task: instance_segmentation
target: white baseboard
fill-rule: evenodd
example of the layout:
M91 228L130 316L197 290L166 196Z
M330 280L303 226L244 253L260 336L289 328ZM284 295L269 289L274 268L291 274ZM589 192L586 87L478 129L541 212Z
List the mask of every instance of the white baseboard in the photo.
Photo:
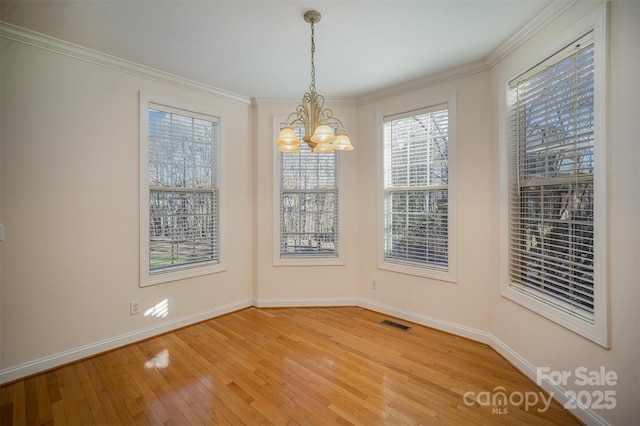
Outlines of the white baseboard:
M489 345L531 380L535 383L538 383L538 372L537 368L510 348L495 336L491 336L493 341ZM568 410L587 425L598 425L605 426L609 424L592 410L586 407L575 408ZM547 378L543 377L539 384L541 387L559 403L564 406L569 400L565 389L549 381Z
M252 306L252 299L246 299L190 315L175 319L108 339L100 341L12 367L0 371L0 385L63 365L142 340L186 326Z
M514 351L502 341L490 333L461 325L405 310L364 299L358 299L357 306L396 317L405 320L487 344L535 383L537 383L537 368ZM579 408L570 410L575 416L588 425L600 425L605 426L609 424L592 410L586 407ZM563 388L544 379L540 386L559 403L564 406L568 399L566 392Z
M430 317L394 307L363 299L358 299L358 306L409 321L422 325L470 339L476 341L490 345L492 335L483 331Z
M344 297L340 297L338 298L281 298L259 299L254 299L254 306L259 308L274 307L317 307L340 306L356 306L358 298Z

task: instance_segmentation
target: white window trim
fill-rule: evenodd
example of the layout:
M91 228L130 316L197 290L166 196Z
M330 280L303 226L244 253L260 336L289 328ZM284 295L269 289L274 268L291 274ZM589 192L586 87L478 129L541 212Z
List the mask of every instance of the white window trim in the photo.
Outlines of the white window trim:
M455 283L457 279L456 275L457 269L457 253L456 246L457 240L456 185L456 98L455 93L445 97L432 99L424 103L389 110L381 111L376 114L377 143L377 182L378 187L377 228L377 265L378 269L446 281ZM384 222L385 224L384 207L385 200L384 191L384 118L424 109L443 104L447 104L449 121L448 160L448 269L434 268L418 264L414 266L407 263L394 262L386 260L384 251L385 243Z
M224 131L223 116L220 112L199 105L195 105L141 91L139 96L140 120L139 161L139 194L140 220L139 224L140 234L140 287L142 287L174 281L225 271L224 261L226 253L226 245L225 230L226 226L225 165L225 144L226 136ZM220 129L218 153L219 163L218 167L219 181L219 215L218 246L219 261L215 264L207 264L155 274L151 273L149 267L149 183L148 179L149 123L149 103L164 105L169 107L217 117L220 121L219 129Z
M280 156L277 145L273 142L273 223L272 227L273 231L273 266L344 266L344 225L346 218L342 206L344 206L344 195L342 180L343 174L343 161L340 160L340 152L338 152L337 168L338 198L338 235L337 256L328 257L314 256L299 256L282 258L280 252L280 238L281 234L280 211L280 202L281 178L280 169L281 165ZM287 122L287 116L273 116L273 140L275 141L280 131L282 124ZM344 123L345 122L341 117L337 117Z
M527 56L527 60L514 67L502 76L500 82L500 203L500 275L501 295L604 347L609 348L608 318L609 314L608 297L608 246L607 219L608 201L606 171L608 165L606 131L607 100L606 95L607 73L607 4L604 4L560 35L543 48L533 54ZM595 215L594 252L594 319L593 324L577 318L545 302L547 295L533 296L530 292L526 293L511 285L509 277L509 150L511 142L509 138L508 87L509 82L524 71L532 68L542 60L551 56L590 31L593 31L594 43L594 133L595 141L594 152L596 160L594 170L594 197L596 201L594 208Z

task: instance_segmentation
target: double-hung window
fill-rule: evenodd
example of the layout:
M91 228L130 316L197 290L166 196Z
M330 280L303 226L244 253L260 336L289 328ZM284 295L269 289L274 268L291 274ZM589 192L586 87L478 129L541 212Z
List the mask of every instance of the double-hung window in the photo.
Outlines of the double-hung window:
M141 178L141 284L147 285L214 272L219 269L220 251L219 131L219 118L210 115L151 101L145 96L141 96Z
M604 291L606 276L604 217L606 213L604 141L598 91L603 89L595 56L594 31L590 31L524 73L508 82L509 126L507 131L509 144L508 225L508 286L503 294L587 337L606 346Z
M450 222L451 188L450 184L452 141L450 123L450 106L451 102L411 112L383 117L383 210L384 230L382 238L383 252L382 268L445 279L453 280L452 257L452 230Z
M275 264L281 265L296 264L332 264L339 263L339 248L338 239L339 213L338 160L336 152L328 153L314 153L303 141L298 152L288 153L278 152L278 175L279 187L278 202L279 208L278 223L275 228L279 230L277 237L278 244ZM299 138L303 139L304 128L295 128Z

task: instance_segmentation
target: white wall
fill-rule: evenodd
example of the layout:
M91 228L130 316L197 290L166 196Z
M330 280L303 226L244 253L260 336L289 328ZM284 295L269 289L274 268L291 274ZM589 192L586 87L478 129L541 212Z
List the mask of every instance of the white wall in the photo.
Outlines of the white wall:
M250 305L252 294L252 182L248 100L230 99L203 91L190 90L10 40L2 39L2 105L1 222L4 226L1 265L1 365L3 380L34 372L29 363L45 359L35 369L50 366L162 331L161 325L173 327L232 309ZM139 289L139 229L138 206L139 90L219 111L227 138L222 141L226 153L227 173L227 223L226 272ZM168 317L161 318L129 314L129 300L140 300L143 312L164 299L169 301Z

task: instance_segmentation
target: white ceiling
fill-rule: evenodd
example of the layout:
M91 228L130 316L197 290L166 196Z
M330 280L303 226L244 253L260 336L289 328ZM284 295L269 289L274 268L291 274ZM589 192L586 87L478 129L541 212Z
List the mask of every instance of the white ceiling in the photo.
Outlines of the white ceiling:
M251 1L235 0L220 1L160 0L85 0L63 1L1 0L0 5L0 20L118 57L248 97L299 98L310 84L310 25L303 20L304 11L315 9L322 13L322 20L315 27L316 52L315 57L317 90L326 97L351 99L485 58L541 13L553 0L453 0L339 1L317 0L280 1L264 0Z

